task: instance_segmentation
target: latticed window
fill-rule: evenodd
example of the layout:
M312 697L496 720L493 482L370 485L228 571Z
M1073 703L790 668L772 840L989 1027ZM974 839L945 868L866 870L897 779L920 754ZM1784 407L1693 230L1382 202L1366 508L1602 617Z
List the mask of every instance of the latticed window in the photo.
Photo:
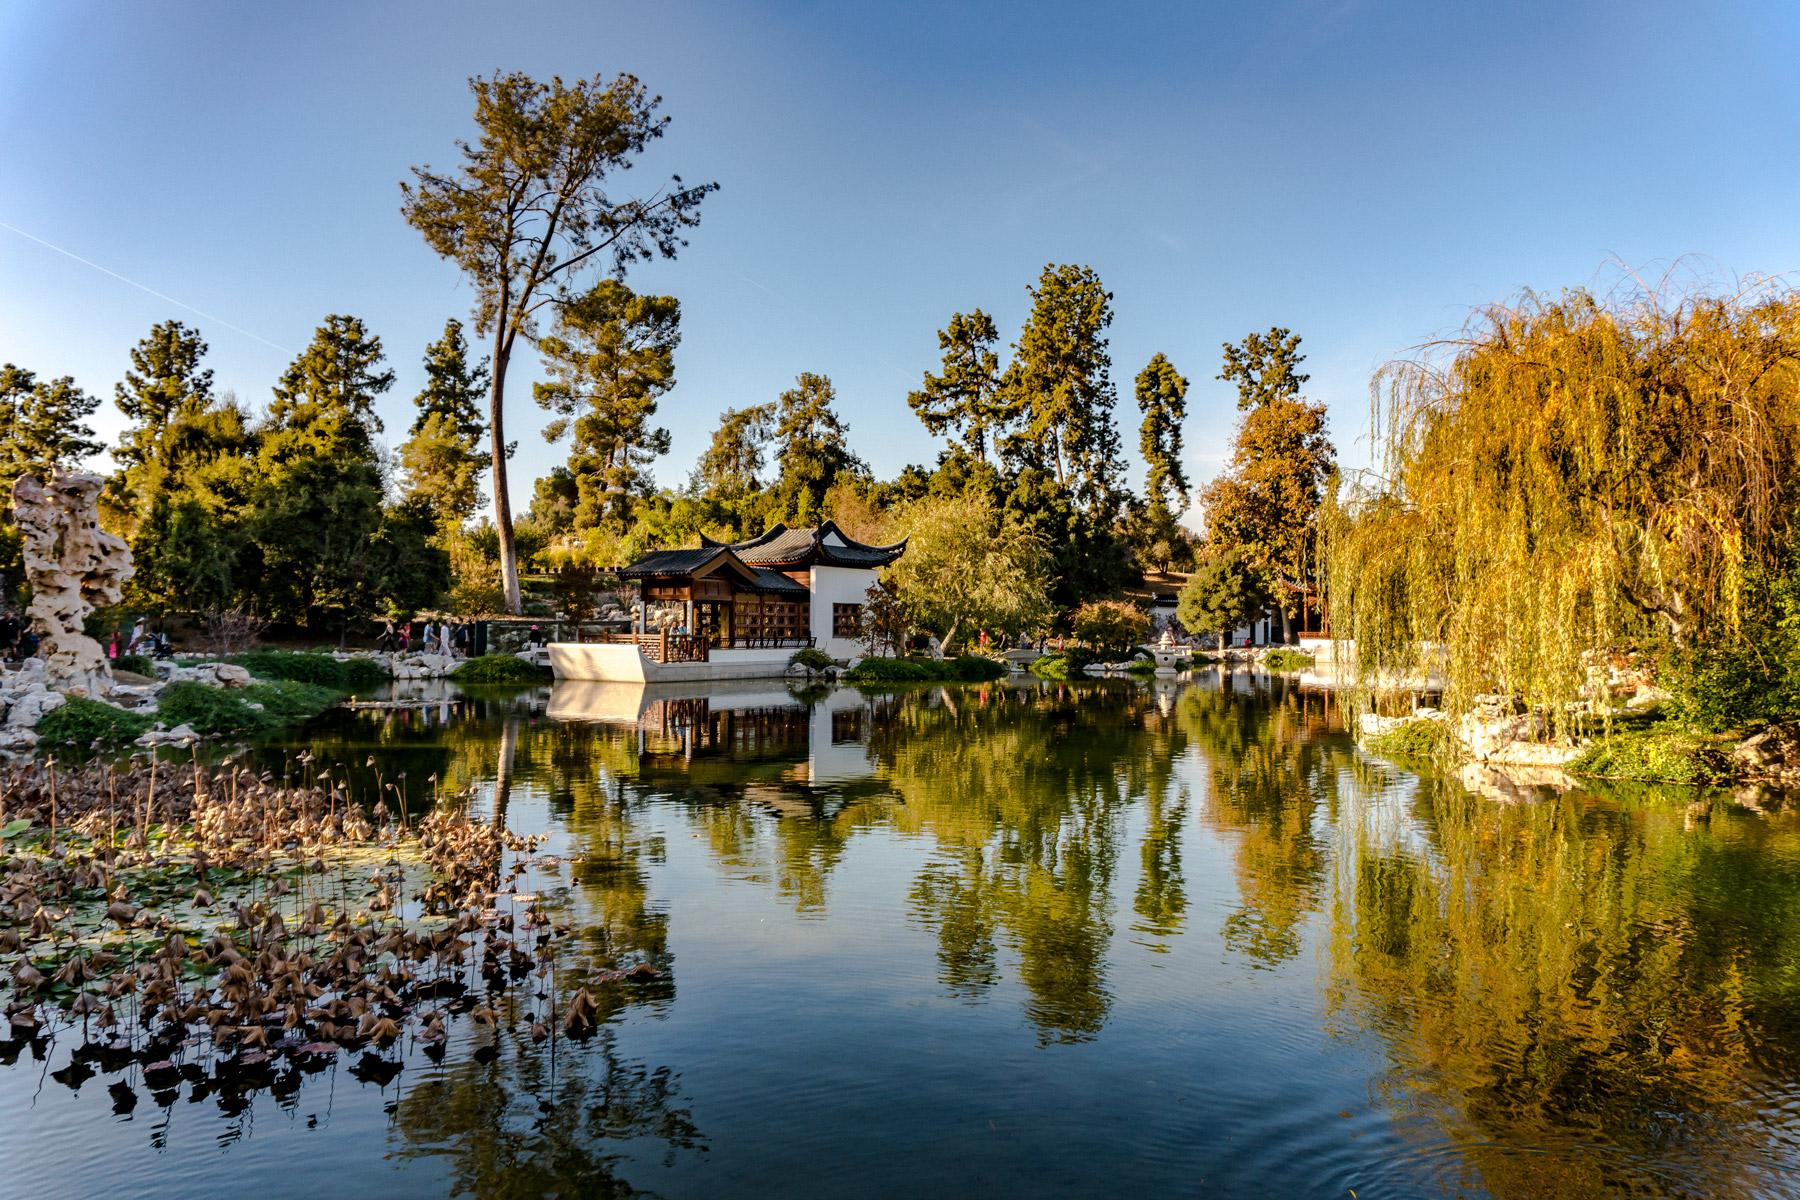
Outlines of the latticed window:
M833 604L833 637L854 639L860 636L863 607L861 604Z

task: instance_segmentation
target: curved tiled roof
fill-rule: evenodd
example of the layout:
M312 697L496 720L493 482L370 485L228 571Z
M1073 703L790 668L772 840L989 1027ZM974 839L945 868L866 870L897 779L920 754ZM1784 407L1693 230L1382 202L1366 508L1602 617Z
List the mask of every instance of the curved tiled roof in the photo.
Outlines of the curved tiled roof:
M629 579L655 578L660 579L688 577L712 564L723 556L738 577L754 591L805 595L809 593L805 585L766 567L748 564L730 547L715 542L695 549L664 550L650 552L619 571L621 577Z
M887 546L870 545L853 540L829 520L816 527L792 529L778 522L756 538L736 543L724 543L701 535L702 549L729 549L751 566L797 567L817 562L829 565L869 569L886 565L896 560L906 549L906 539Z

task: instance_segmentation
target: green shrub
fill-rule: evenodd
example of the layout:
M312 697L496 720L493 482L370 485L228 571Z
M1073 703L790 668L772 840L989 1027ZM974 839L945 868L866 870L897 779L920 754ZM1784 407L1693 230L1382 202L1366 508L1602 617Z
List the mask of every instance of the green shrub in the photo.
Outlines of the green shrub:
M1074 611L1071 617L1071 628L1078 638L1113 658L1120 658L1132 653L1134 648L1148 638L1151 627L1149 614L1132 602L1104 600L1086 603Z
M463 662L449 676L458 683L481 684L533 684L546 681L554 677L549 669L508 654L490 654Z
M1127 671L1132 674L1145 676L1154 675L1157 667L1153 658L1140 657L1132 659L1127 667Z
M128 744L149 729L151 721L148 716L90 699L71 697L60 707L43 716L36 728L41 744L52 747L86 748L97 744L103 747L113 747Z
M1729 777L1728 761L1723 751L1712 742L1667 723L1646 730L1619 733L1597 740L1566 766L1571 774L1623 780L1693 784L1719 783Z
M345 691L366 691L380 686L389 680L389 673L380 662L367 658L338 659L327 654L272 651L255 651L238 656L233 660L259 679L305 683Z
M1407 721L1385 732L1371 736L1364 740L1363 745L1368 752L1390 759L1420 762L1434 762L1443 758L1454 736L1446 722L1434 719L1420 718Z
M789 667L799 666L809 673L816 673L832 669L836 664L829 654L816 647L808 646L796 651L790 658Z
M1027 669L1040 678L1053 681L1064 681L1069 678L1072 671L1068 655L1044 655L1030 663Z
M202 736L253 736L312 717L337 702L341 693L326 686L289 680L257 683L243 689L224 689L189 681L170 684L158 695L157 719L170 728L185 724Z
M1007 667L1002 661L978 655L964 655L951 660L866 658L845 674L844 679L851 683L968 682L990 681L1006 675Z
M1263 668L1272 671L1298 671L1312 666L1315 660L1312 656L1290 648L1279 647L1267 652L1262 659Z
M252 708L243 695L251 689L229 690L189 681L169 684L158 697L157 716L169 728L187 724L195 733L205 736L255 733L269 725L265 714Z
M948 679L964 682L981 682L997 680L1009 672L1006 663L1000 660L980 655L966 654L939 665L948 668Z
M146 655L122 654L112 663L113 669L127 671L147 677L154 677L156 673L153 660Z
M249 703L263 705L266 727L288 724L307 719L337 703L341 693L331 688L295 681L282 680L255 684L238 693Z
M872 657L864 659L844 675L845 681L853 683L896 683L929 681L939 677L932 669L932 665L920 660Z

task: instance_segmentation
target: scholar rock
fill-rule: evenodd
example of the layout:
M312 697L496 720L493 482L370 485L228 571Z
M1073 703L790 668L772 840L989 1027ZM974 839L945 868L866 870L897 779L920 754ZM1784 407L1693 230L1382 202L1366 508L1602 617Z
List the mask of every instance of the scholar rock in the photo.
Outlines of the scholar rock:
M105 695L111 684L110 669L100 644L84 632L83 621L97 607L116 605L122 598L121 586L134 575L131 551L124 541L100 529L96 501L104 481L92 473L56 471L47 487L26 474L13 481L13 512L22 536L23 563L34 594L28 613L40 632L45 675L52 686L93 696Z

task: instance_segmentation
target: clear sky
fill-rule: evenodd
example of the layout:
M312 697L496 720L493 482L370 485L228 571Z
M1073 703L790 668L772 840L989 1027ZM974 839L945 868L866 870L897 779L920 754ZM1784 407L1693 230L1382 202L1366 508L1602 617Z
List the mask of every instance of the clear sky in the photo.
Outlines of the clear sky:
M662 95L673 125L639 173L645 187L672 171L722 183L681 259L633 273L633 286L677 294L684 308L677 383L660 414L675 436L658 480L683 482L723 407L770 400L802 370L833 377L856 449L884 476L936 452L903 400L936 358L935 332L954 310L986 307L1010 341L1026 311L1026 287L1048 261L1092 264L1116 296L1112 350L1126 444L1136 449L1131 377L1159 350L1189 376L1188 466L1198 480L1217 471L1232 432L1232 394L1215 376L1220 342L1278 323L1299 332L1346 462L1366 461L1370 373L1420 341L1456 329L1474 306L1533 289L1618 283L1617 262L1654 278L1674 264L1713 283L1800 269L1800 6L1789 3L1384 3L1362 0L1270 0L1231 4L891 3L100 3L0 0L0 234L0 357L108 397L96 425L110 437L121 423L109 400L131 346L155 320L178 316L204 331L219 384L256 403L327 312L359 314L383 340L400 380L382 408L392 442L404 436L423 345L470 305L470 291L400 218L398 185L412 163L449 164L472 125L467 76L502 69L565 77L631 71ZM538 438L529 362L514 365L515 496L563 455Z

